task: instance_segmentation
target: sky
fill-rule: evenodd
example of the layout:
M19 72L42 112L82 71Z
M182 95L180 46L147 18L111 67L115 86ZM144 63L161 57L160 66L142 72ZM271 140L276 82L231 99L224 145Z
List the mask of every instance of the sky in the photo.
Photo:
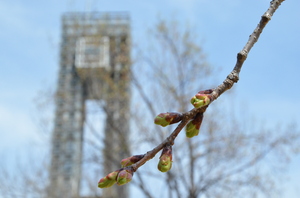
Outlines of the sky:
M33 0L29 1L17 0L0 0L0 136L0 156L8 157L21 155L31 142L39 142L41 138L38 125L36 121L37 113L34 101L41 91L47 92L47 88L55 88L59 64L59 47L61 36L61 16L64 12L85 11L99 11L103 12L118 11L125 11L129 13L131 18L132 38L133 43L143 44L148 31L157 21L158 17L169 20L176 20L190 25L198 34L209 63L223 69L216 74L220 84L232 69L236 61L236 55L243 47L259 21L262 14L267 10L270 0L253 0L249 1L239 0L155 0L148 1L120 0L99 1L95 0L53 0L49 1ZM247 106L249 112L257 118L266 122L268 126L274 126L279 123L286 124L293 122L300 124L300 77L299 57L300 53L300 16L299 12L300 0L286 0L281 5L261 35L258 42L250 52L240 74L240 80L234 87L238 104ZM299 184L300 172L299 168L300 158L298 155L288 168L287 175L290 179L286 184L285 197L294 198L300 193Z

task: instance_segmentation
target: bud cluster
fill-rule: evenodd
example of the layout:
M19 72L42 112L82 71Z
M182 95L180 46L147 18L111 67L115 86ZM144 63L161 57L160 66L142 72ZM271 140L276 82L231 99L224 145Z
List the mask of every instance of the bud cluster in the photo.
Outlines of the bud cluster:
M133 173L134 172L129 169L124 169L120 171L117 178L117 184L119 185L123 185L131 181L132 179Z
M166 113L161 113L155 117L154 123L158 125L160 125L164 127L169 125L172 124L180 122L182 119L182 114L174 112L168 112Z
M116 183L119 185L123 185L131 181L132 179L133 173L132 169L131 169L127 167L141 160L145 155L133 155L133 156L126 158L122 160L121 161L122 168L120 169L110 173L106 176L99 180L98 185L99 188L106 188L110 187L114 184Z
M199 107L205 106L209 104L210 104L210 103L212 99L211 95L210 95L213 91L212 89L208 89L210 90L199 91L195 96L191 98L191 101L190 101L192 105L196 108L201 108Z
M138 162L145 157L145 154L141 155L134 155L130 157L126 158L121 161L122 168L110 173L104 177L99 180L98 185L99 188L106 188L110 187L116 183L118 185L122 185L126 184L132 180L133 174L137 168L132 165ZM172 146L163 142L163 149L157 166L159 171L164 172L169 171L172 167ZM183 118L183 114L178 113L174 112L168 112L166 113L161 113L155 117L154 122L155 124L160 125L164 127L172 124L180 122ZM185 128L187 137L191 138L198 135L200 131L201 124L203 119L203 109L199 109L200 112L195 115L193 119L189 121ZM191 102L195 108L200 108L208 105L212 102L213 98L211 94L214 90L210 89L209 90L199 91L191 100Z
M116 183L118 184L116 185L123 185L131 181L132 180L133 172L131 169L128 169L122 168L120 169L110 173L106 176L100 179L98 183L98 187L101 188L106 188L110 187Z
M166 172L170 170L172 166L172 146L168 145L164 147L161 155L160 158L158 165L158 170L160 170L162 172Z
M186 129L186 136L189 138L191 138L198 135L200 130L200 128L203 118L203 113L197 113L193 120L192 120L187 124Z

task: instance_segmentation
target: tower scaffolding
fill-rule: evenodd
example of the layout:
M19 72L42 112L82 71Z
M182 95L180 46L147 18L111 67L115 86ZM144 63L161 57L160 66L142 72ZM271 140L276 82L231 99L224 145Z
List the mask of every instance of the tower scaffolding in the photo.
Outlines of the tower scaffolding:
M52 151L50 171L50 184L48 190L48 197L53 198L75 198L80 197L80 187L84 136L85 104L85 100L92 100L103 101L103 109L106 115L105 128L102 132L104 136L103 165L104 174L119 168L118 162L114 159L121 159L128 156L129 151L128 144L129 126L130 76L130 20L127 13L67 13L62 16L62 38L60 54L60 65L56 99L56 106L54 130L52 137ZM122 193L122 197L128 197L128 192L127 187L121 187L108 189L103 191L103 197L115 198Z

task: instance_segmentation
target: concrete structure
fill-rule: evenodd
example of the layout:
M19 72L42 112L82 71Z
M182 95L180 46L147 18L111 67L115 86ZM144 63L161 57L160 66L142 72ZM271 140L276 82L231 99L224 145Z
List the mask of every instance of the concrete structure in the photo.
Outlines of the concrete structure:
M129 130L129 94L130 52L129 48L130 38L130 26L129 16L125 13L68 13L62 16L62 36L60 56L60 66L57 90L56 102L55 123L52 140L52 155L50 171L50 185L48 191L48 197L55 198L71 198L80 197L80 189L82 158L83 134L83 126L85 118L85 100L103 100L103 109L106 114L106 124L105 131L100 132L105 134L103 157L103 164L98 164L104 166L104 173L99 173L99 177L120 167L119 163L112 159L120 160L128 155L127 137ZM123 187L104 191L103 197L110 198L120 197L117 194L127 197L128 193L126 187ZM98 181L94 181L96 186Z

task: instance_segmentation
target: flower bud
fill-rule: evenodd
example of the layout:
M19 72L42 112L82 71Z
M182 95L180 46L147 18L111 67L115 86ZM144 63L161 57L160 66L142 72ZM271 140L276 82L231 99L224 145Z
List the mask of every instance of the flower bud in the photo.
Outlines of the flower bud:
M191 101L190 101L192 105L196 108L201 108L199 107L205 106L209 104L211 100L211 96L209 94L205 94L197 93L192 99L191 97Z
M186 136L189 138L191 138L198 135L200 130L200 128L203 118L203 113L199 113L197 114L196 114L195 118L188 123L186 127Z
M106 176L99 180L98 185L99 188L106 188L110 187L114 184L116 183L117 177L120 170L118 170L110 173Z
M160 157L160 160L158 164L158 169L162 172L166 172L170 170L172 166L172 148L170 145L165 147L164 148Z
M122 167L130 166L131 165L141 160L145 155L135 155L130 157L129 157L122 160L121 163Z
M133 172L131 170L127 169L124 169L120 171L117 177L117 184L119 185L123 185L131 181L132 180Z
M154 123L158 125L160 125L164 127L168 125L176 123L182 120L182 114L174 112L169 112L165 113L161 113L155 117Z

